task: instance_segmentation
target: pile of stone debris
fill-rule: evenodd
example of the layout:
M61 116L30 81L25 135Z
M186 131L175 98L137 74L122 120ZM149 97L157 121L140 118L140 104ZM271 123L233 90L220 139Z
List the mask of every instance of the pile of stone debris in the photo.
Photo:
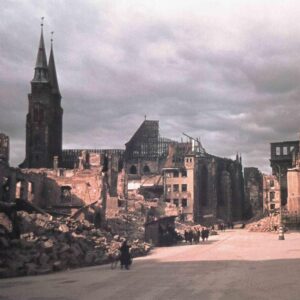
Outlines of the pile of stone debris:
M279 215L271 215L266 217L265 217L255 222L250 222L250 223L246 225L246 229L247 229L252 232L274 232L278 230L279 226Z
M20 223L20 239L11 239L7 234L7 230L0 226L0 278L15 276L43 274L66 269L87 266L103 264L109 262L109 254L119 247L127 235L132 248L132 253L133 257L145 255L150 251L151 246L143 241L144 235L144 229L141 225L143 220L137 220L136 216L130 214L122 215L118 218L108 220L105 229L95 228L95 225L86 220L78 220L62 217L55 218L49 215L45 215L37 213L28 213L24 211L18 211L18 219Z

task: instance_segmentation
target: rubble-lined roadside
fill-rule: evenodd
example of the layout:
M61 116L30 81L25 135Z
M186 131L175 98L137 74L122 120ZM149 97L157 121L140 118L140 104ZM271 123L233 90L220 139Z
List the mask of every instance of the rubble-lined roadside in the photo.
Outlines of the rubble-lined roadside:
M260 220L253 222L251 222L246 225L246 229L247 229L252 232L275 232L278 230L279 226L279 215L272 215L265 217L260 219Z
M151 246L143 241L144 237L143 218L133 213L121 214L116 219L108 219L105 229L95 228L94 224L91 223L86 220L76 220L69 218L61 217L55 218L49 215L44 215L37 213L30 214L22 210L18 214L21 234L19 239L12 239L8 237L7 232L11 228L0 227L0 278L6 277L43 274L66 269L87 266L103 264L109 262L109 253L120 247L126 235L132 247L132 253L133 257L145 255L149 252Z

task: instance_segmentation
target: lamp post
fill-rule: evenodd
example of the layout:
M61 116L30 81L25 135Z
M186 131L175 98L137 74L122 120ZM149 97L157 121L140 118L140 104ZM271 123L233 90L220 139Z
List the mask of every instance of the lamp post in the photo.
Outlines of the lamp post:
M282 204L281 186L282 184L281 180L282 172L281 174L281 169L280 165L277 165L278 169L279 187L280 195L279 199L280 203L279 209L279 233L278 238L279 240L283 240L285 239L284 234L284 232L282 220Z

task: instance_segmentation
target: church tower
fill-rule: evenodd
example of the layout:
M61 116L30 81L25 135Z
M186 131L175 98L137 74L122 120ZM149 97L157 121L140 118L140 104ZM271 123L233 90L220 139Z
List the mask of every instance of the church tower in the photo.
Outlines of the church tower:
M58 84L55 65L53 47L53 40L51 37L51 49L48 65L47 61L43 33L43 22L41 25L41 33L36 63L35 67L34 76L31 82L31 92L28 96L29 103L26 121L26 156L25 161L19 166L22 168L52 168L54 156L61 158L62 150L62 120L63 110L61 107L61 97Z

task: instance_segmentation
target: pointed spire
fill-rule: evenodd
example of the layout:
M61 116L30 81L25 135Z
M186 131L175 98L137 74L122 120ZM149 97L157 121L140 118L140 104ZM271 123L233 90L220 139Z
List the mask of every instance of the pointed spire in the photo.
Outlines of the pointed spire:
M52 92L55 94L60 95L60 94L57 77L55 64L53 46L53 34L54 32L52 30L51 35L51 48L50 52L48 68L49 76L50 84L51 82Z
M43 35L43 23L44 17L42 17L41 20L41 34L40 39L38 52L36 61L34 78L33 79L32 81L35 82L47 82L48 80L48 73L47 62L46 53Z

